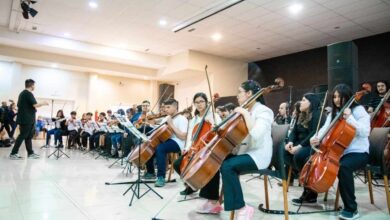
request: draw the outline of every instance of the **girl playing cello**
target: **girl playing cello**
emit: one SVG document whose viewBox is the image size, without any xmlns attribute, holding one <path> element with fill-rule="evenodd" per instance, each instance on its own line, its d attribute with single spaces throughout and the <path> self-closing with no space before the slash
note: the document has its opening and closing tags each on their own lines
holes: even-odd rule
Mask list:
<svg viewBox="0 0 390 220">
<path fill-rule="evenodd" d="M 355 196 L 353 172 L 357 170 L 365 167 L 369 159 L 369 142 L 368 137 L 370 133 L 370 117 L 363 107 L 355 102 L 351 106 L 351 108 L 347 108 L 342 112 L 343 116 L 347 123 L 356 129 L 356 133 L 348 147 L 345 150 L 339 162 L 339 169 L 338 174 L 340 194 L 343 201 L 344 207 L 342 211 L 338 214 L 340 219 L 355 219 L 359 217 Z M 350 87 L 344 84 L 338 84 L 334 89 L 332 95 L 332 104 L 333 108 L 331 114 L 329 114 L 323 127 L 319 130 L 318 135 L 313 136 L 310 140 L 310 144 L 317 147 L 320 143 L 320 137 L 323 137 L 331 124 L 332 119 L 336 118 L 344 106 L 353 95 Z"/>
</svg>

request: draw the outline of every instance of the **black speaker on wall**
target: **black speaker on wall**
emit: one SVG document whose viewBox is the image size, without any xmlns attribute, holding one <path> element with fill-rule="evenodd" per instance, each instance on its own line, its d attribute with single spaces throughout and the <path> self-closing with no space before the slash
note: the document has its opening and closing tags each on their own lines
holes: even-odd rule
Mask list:
<svg viewBox="0 0 390 220">
<path fill-rule="evenodd" d="M 159 104 L 160 104 L 169 98 L 174 98 L 174 85 L 164 83 L 159 85 L 159 96 L 157 97 L 161 97 Z"/>
<path fill-rule="evenodd" d="M 343 83 L 349 85 L 355 92 L 358 88 L 358 51 L 357 47 L 354 42 L 350 41 L 344 42 L 331 44 L 327 46 L 327 52 L 328 74 L 328 87 L 330 92 L 337 84 Z"/>
</svg>

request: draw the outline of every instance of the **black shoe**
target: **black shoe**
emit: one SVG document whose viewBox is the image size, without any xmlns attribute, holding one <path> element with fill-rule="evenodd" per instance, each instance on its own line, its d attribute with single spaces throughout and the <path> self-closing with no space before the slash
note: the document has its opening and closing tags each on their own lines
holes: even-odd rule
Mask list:
<svg viewBox="0 0 390 220">
<path fill-rule="evenodd" d="M 197 192 L 192 189 L 192 188 L 187 186 L 184 190 L 180 192 L 180 195 L 186 196 L 184 195 L 190 195 L 194 193 L 195 192 Z"/>
<path fill-rule="evenodd" d="M 299 197 L 301 198 L 293 199 L 292 200 L 293 205 L 299 206 L 302 205 L 310 206 L 317 205 L 317 198 L 308 198 L 304 199 L 303 197 Z"/>
<path fill-rule="evenodd" d="M 62 143 L 61 143 L 57 145 L 56 148 L 63 148 L 64 147 Z"/>
</svg>

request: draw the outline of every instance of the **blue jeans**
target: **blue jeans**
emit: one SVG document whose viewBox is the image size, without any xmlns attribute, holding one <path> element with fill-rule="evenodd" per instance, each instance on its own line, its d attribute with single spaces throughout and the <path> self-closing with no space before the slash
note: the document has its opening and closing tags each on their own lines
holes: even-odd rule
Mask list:
<svg viewBox="0 0 390 220">
<path fill-rule="evenodd" d="M 54 135 L 55 137 L 55 145 L 57 145 L 57 141 L 56 134 L 60 129 L 56 128 L 49 130 L 46 135 L 46 145 L 49 145 L 51 135 Z"/>
<path fill-rule="evenodd" d="M 176 152 L 180 152 L 181 150 L 177 143 L 173 140 L 172 139 L 168 139 L 167 141 L 158 145 L 155 153 L 146 164 L 147 170 L 148 173 L 153 174 L 155 173 L 154 168 L 154 158 L 156 158 L 158 172 L 157 173 L 157 177 L 164 177 L 165 179 L 166 169 L 166 157 L 168 153 Z"/>
<path fill-rule="evenodd" d="M 118 145 L 120 145 L 122 137 L 122 134 L 120 133 L 114 133 L 116 134 L 112 134 L 111 137 L 112 149 L 115 150 L 115 153 L 118 149 Z"/>
</svg>

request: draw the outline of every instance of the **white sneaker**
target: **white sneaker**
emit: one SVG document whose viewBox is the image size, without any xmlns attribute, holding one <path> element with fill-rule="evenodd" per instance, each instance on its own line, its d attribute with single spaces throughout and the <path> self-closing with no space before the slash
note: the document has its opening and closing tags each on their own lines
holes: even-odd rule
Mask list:
<svg viewBox="0 0 390 220">
<path fill-rule="evenodd" d="M 18 154 L 10 154 L 9 158 L 12 160 L 21 160 L 25 158 L 22 157 Z"/>
<path fill-rule="evenodd" d="M 235 216 L 235 220 L 252 220 L 252 219 L 254 212 L 254 208 L 250 206 L 246 205 L 245 207 L 241 209 L 236 211 Z"/>
<path fill-rule="evenodd" d="M 39 159 L 40 157 L 40 156 L 34 153 L 31 154 L 27 156 L 29 157 L 27 158 L 32 159 Z"/>
<path fill-rule="evenodd" d="M 202 214 L 219 214 L 222 210 L 222 208 L 219 202 L 214 203 L 208 200 L 206 200 L 208 201 L 201 206 L 197 208 L 196 212 Z"/>
</svg>

